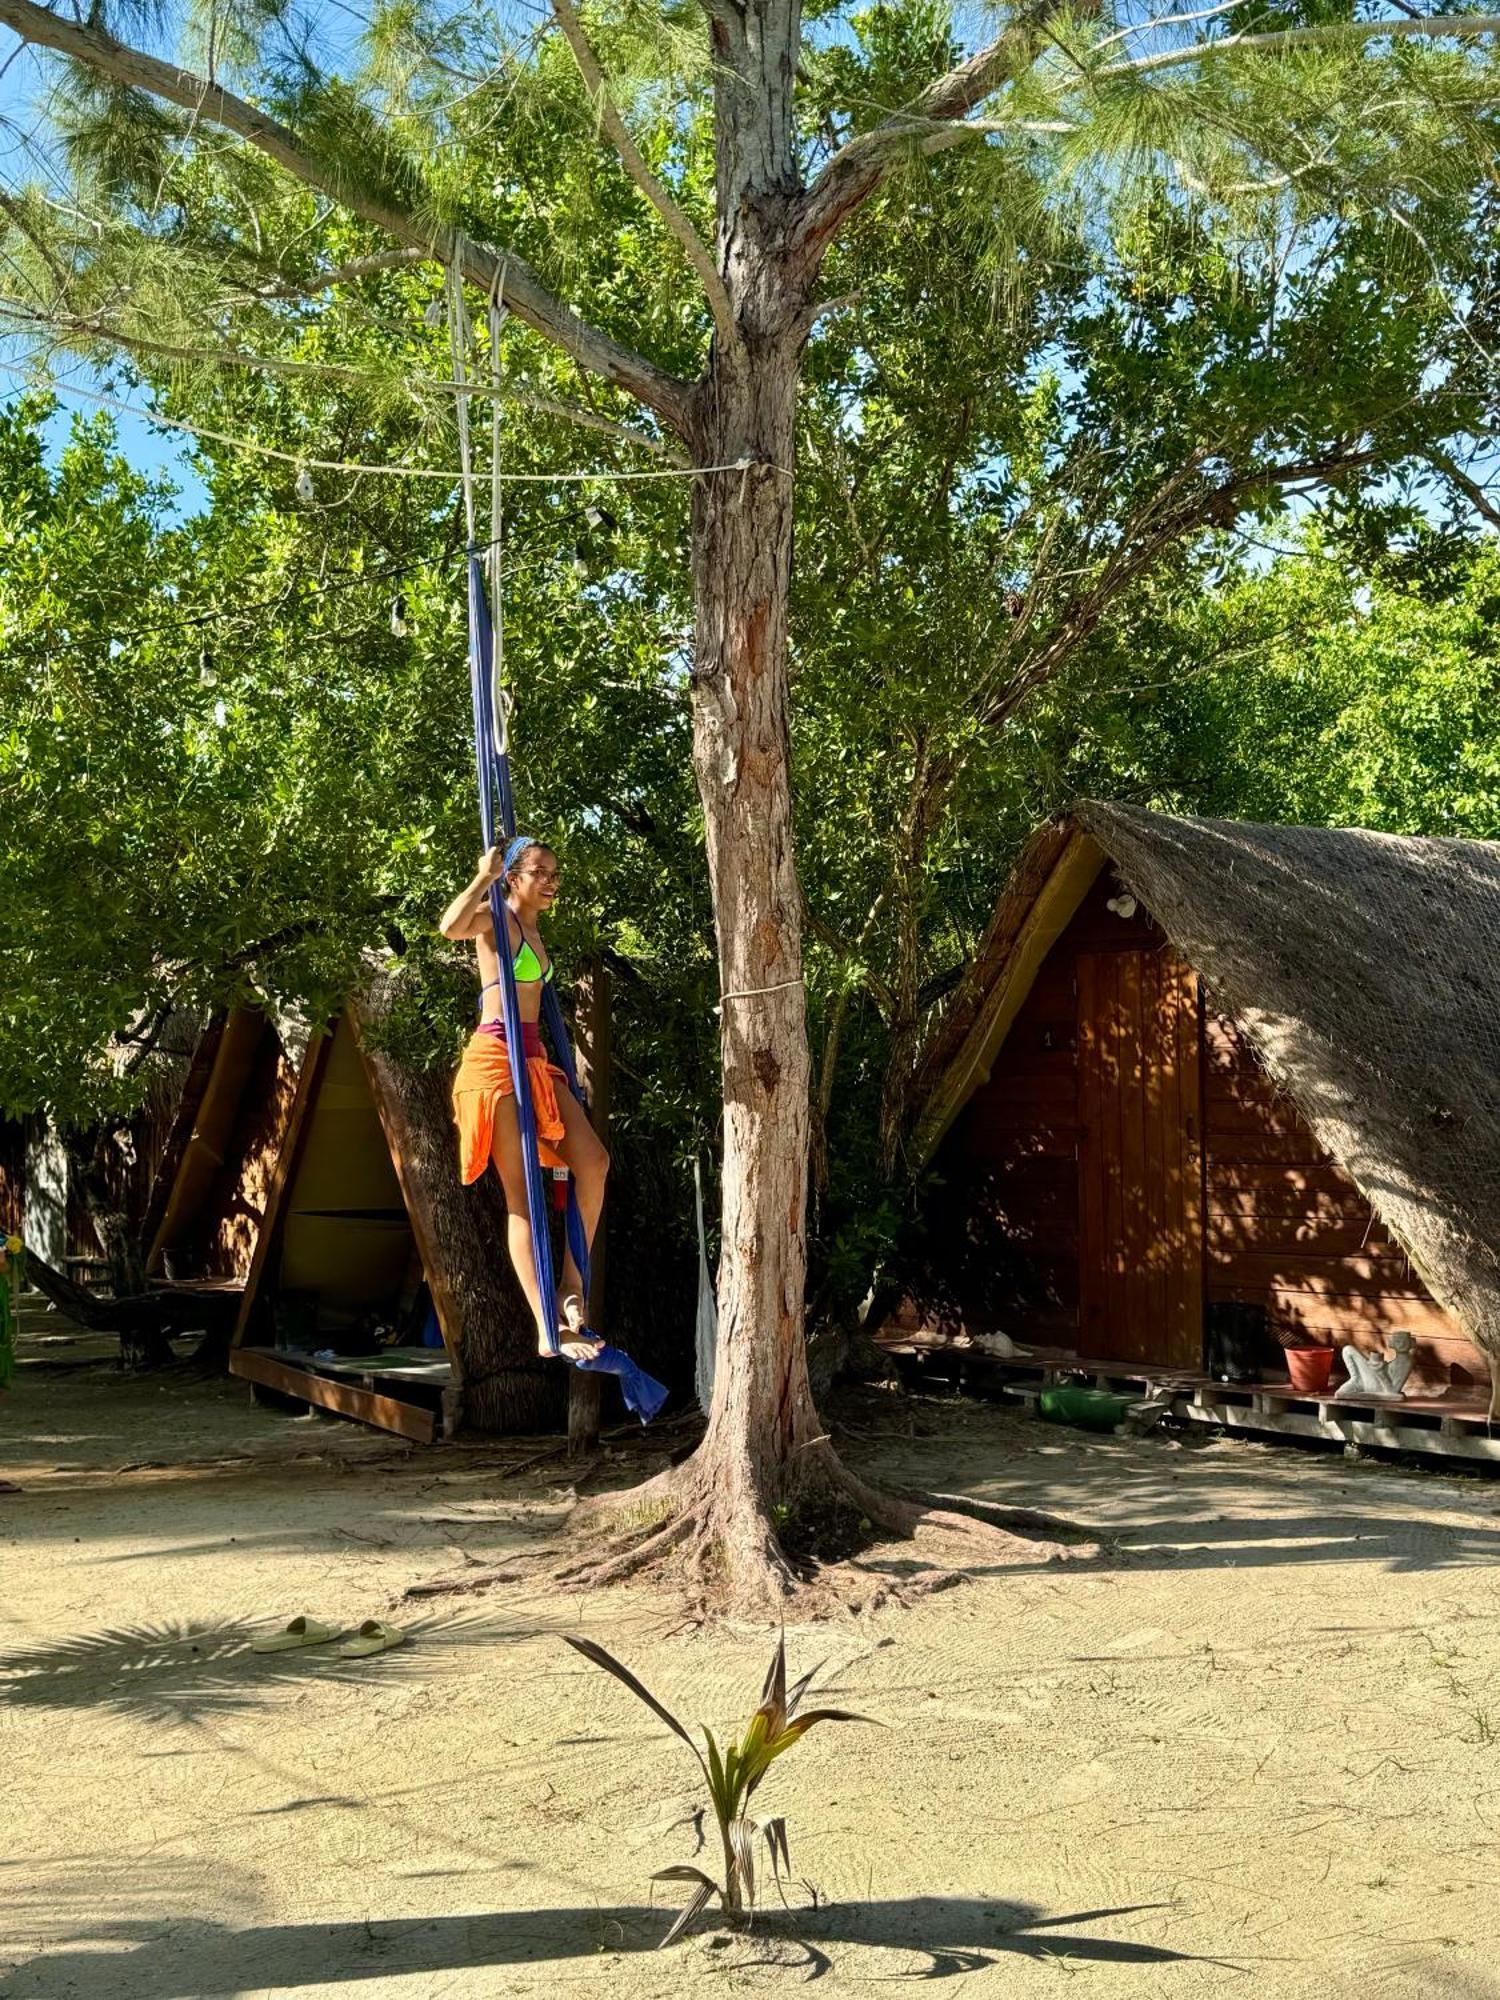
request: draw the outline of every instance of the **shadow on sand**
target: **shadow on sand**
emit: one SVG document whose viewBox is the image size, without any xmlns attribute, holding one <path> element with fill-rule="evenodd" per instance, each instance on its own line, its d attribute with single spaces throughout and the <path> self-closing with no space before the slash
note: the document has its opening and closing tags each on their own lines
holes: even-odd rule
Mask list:
<svg viewBox="0 0 1500 2000">
<path fill-rule="evenodd" d="M 112 2000 L 220 2000 L 241 1994 L 524 1965 L 651 1951 L 663 1936 L 671 1911 L 637 1905 L 547 1909 L 379 1922 L 302 1923 L 239 1928 L 191 1919 L 105 1925 L 21 1965 L 3 1988 L 7 2000 L 34 2000 L 88 1991 L 108 1991 Z M 1189 1962 L 1227 1964 L 1163 1946 L 1080 1932 L 1077 1927 L 1160 1909 L 1162 1904 L 1096 1909 L 1050 1916 L 1026 1904 L 965 1898 L 917 1897 L 859 1904 L 837 1904 L 764 1918 L 751 1933 L 728 1941 L 714 1968 L 725 1973 L 775 1964 L 814 1980 L 831 1970 L 839 1947 L 877 1951 L 876 1976 L 932 1979 L 964 1975 L 1017 1958 L 1067 1965 L 1094 1963 L 1147 1967 Z"/>
<path fill-rule="evenodd" d="M 433 1672 L 441 1655 L 477 1646 L 490 1647 L 535 1636 L 534 1621 L 512 1623 L 480 1612 L 410 1618 L 394 1615 L 408 1635 L 408 1644 L 363 1660 L 341 1659 L 335 1645 L 264 1655 L 251 1650 L 251 1641 L 276 1628 L 267 1624 L 228 1620 L 150 1623 L 78 1635 L 0 1655 L 0 1707 L 95 1708 L 147 1721 L 189 1721 L 252 1708 L 319 1682 L 419 1681 Z"/>
</svg>

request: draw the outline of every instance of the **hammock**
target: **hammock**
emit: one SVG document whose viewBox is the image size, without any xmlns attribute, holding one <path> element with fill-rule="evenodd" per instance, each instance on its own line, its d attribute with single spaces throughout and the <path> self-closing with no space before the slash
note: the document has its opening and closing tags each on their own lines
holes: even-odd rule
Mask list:
<svg viewBox="0 0 1500 2000">
<path fill-rule="evenodd" d="M 500 830 L 508 843 L 517 833 L 508 751 L 509 698 L 502 681 L 503 629 L 491 617 L 480 550 L 476 544 L 471 445 L 465 387 L 467 327 L 457 266 L 449 272 L 449 312 L 468 541 L 467 561 L 469 657 L 482 840 L 486 851 L 495 846 Z M 500 992 L 507 1047 L 511 1050 L 516 1082 L 514 1097 L 519 1126 L 538 1295 L 544 1306 L 555 1297 L 548 1191 L 538 1152 L 535 1114 L 525 1076 L 523 1033 L 502 888 L 494 881 L 489 889 L 489 905 L 501 975 Z M 659 1412 L 668 1391 L 636 1365 L 624 1351 L 606 1343 L 593 1358 L 571 1364 L 585 1371 L 616 1374 L 627 1407 L 647 1423 Z M 582 1102 L 573 1055 L 555 982 L 543 986 L 543 1020 L 556 1060 L 575 1099 Z M 500 396 L 492 397 L 492 492 L 490 548 L 494 579 L 500 578 L 501 484 L 499 476 Z M 588 1245 L 572 1179 L 567 1176 L 566 1237 L 587 1297 L 589 1285 Z M 490 298 L 489 316 L 491 365 L 498 385 L 502 276 Z M 547 1339 L 553 1356 L 560 1352 L 556 1323 L 548 1323 Z"/>
</svg>

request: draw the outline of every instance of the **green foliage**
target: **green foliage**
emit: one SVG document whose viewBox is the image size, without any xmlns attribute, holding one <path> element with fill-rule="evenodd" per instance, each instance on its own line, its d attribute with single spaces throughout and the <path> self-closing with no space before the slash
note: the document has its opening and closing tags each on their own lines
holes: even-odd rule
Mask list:
<svg viewBox="0 0 1500 2000">
<path fill-rule="evenodd" d="M 1130 657 L 1109 663 L 1115 685 L 1097 701 L 1095 734 L 1081 755 L 1095 764 L 1083 783 L 1178 810 L 1295 823 L 1360 826 L 1387 832 L 1495 839 L 1500 836 L 1500 665 L 1495 636 L 1500 600 L 1500 552 L 1492 541 L 1458 545 L 1428 528 L 1361 577 L 1325 526 L 1314 521 L 1301 536 L 1301 547 L 1260 574 L 1231 576 L 1220 587 L 1157 604 L 1158 620 L 1131 633 Z"/>
<path fill-rule="evenodd" d="M 784 1638 L 779 1642 L 764 1682 L 760 1703 L 741 1736 L 720 1746 L 709 1728 L 702 1726 L 705 1749 L 700 1751 L 689 1730 L 599 1643 L 565 1635 L 566 1644 L 624 1684 L 692 1750 L 705 1780 L 723 1854 L 724 1880 L 722 1884 L 692 1864 L 677 1864 L 656 1872 L 652 1880 L 695 1883 L 695 1892 L 661 1943 L 673 1943 L 716 1895 L 732 1922 L 753 1913 L 757 1899 L 756 1852 L 763 1839 L 777 1888 L 790 1863 L 785 1819 L 755 1821 L 746 1810 L 771 1766 L 819 1722 L 868 1720 L 839 1709 L 798 1710 L 814 1676 L 811 1672 L 787 1690 Z"/>
<path fill-rule="evenodd" d="M 1489 828 L 1491 664 L 1478 639 L 1479 573 L 1434 555 L 1441 462 L 1467 459 L 1492 428 L 1493 218 L 1488 62 L 1448 46 L 1330 42 L 1143 71 L 1131 57 L 1192 33 L 1061 8 L 1035 61 L 987 106 L 996 130 L 904 165 L 833 249 L 807 354 L 798 463 L 792 737 L 819 1133 L 813 1254 L 819 1311 L 846 1313 L 902 1239 L 899 1145 L 916 1050 L 986 921 L 1009 858 L 1035 820 L 1087 789 L 1227 812 Z M 123 1033 L 175 1006 L 248 993 L 322 1011 L 388 946 L 407 972 L 389 1031 L 409 1057 L 445 1061 L 464 1027 L 472 976 L 431 927 L 474 854 L 458 512 L 443 480 L 315 472 L 312 505 L 296 501 L 296 462 L 327 458 L 427 475 L 456 465 L 448 343 L 431 269 L 386 267 L 328 288 L 326 274 L 391 246 L 237 141 L 70 68 L 56 113 L 73 179 L 71 205 L 30 193 L 3 220 L 9 310 L 229 442 L 204 441 L 212 509 L 178 528 L 90 425 L 49 473 L 25 410 L 0 437 L 0 511 L 9 541 L 0 601 L 0 836 L 9 887 L 0 920 L 0 1107 L 93 1115 L 130 1097 Z M 563 967 L 602 952 L 616 969 L 616 1190 L 633 1187 L 648 1240 L 684 1241 L 687 1155 L 716 1149 L 716 967 L 689 750 L 689 485 L 619 477 L 665 467 L 657 424 L 512 319 L 503 333 L 503 461 L 512 473 L 598 472 L 600 482 L 507 488 L 503 584 L 523 819 L 559 846 L 567 880 L 555 932 Z M 298 129 L 339 183 L 513 249 L 597 326 L 690 380 L 705 364 L 710 320 L 683 258 L 610 153 L 567 47 L 543 17 L 515 33 L 482 8 L 393 0 L 349 43 L 269 0 L 193 0 L 184 44 Z M 615 0 L 587 10 L 588 30 L 640 149 L 709 242 L 715 231 L 714 68 L 700 6 Z M 796 115 L 807 172 L 974 48 L 975 25 L 937 0 L 916 5 L 808 7 Z M 1328 540 L 1268 577 L 1246 571 L 1241 527 L 1276 536 L 1288 492 L 1320 497 Z M 1315 1 L 1224 16 L 1225 31 L 1338 23 L 1350 8 Z M 1438 568 L 1421 590 L 1382 565 L 1393 545 Z M 640 1251 L 633 1228 L 613 1234 L 611 1268 Z"/>
</svg>

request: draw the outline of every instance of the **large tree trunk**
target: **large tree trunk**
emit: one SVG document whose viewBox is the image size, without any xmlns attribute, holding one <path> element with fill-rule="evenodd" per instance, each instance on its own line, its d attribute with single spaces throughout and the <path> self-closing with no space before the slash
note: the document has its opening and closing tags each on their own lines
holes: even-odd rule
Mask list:
<svg viewBox="0 0 1500 2000">
<path fill-rule="evenodd" d="M 702 447 L 718 464 L 752 459 L 753 471 L 701 482 L 693 509 L 696 616 L 694 762 L 703 807 L 719 956 L 724 1139 L 718 1359 L 709 1429 L 698 1459 L 711 1476 L 718 1530 L 729 1558 L 761 1548 L 769 1511 L 785 1499 L 798 1448 L 817 1434 L 803 1343 L 810 1071 L 802 974 L 800 903 L 793 849 L 786 641 L 792 534 L 792 481 L 799 342 L 780 328 L 762 346 L 718 360 L 706 399 L 713 421 Z"/>
<path fill-rule="evenodd" d="M 797 249 L 801 188 L 791 101 L 801 26 L 798 0 L 754 0 L 710 10 L 715 60 L 719 264 L 735 314 L 736 338 L 716 341 L 689 439 L 697 464 L 740 467 L 696 481 L 691 515 L 695 609 L 694 765 L 703 811 L 719 959 L 724 1138 L 718 1353 L 708 1431 L 692 1459 L 599 1511 L 631 1516 L 631 1527 L 603 1558 L 581 1562 L 570 1574 L 595 1582 L 626 1575 L 686 1543 L 690 1562 L 721 1596 L 745 1609 L 764 1609 L 795 1580 L 794 1562 L 848 1551 L 874 1525 L 905 1535 L 927 1529 L 971 1539 L 975 1524 L 923 1497 L 881 1494 L 842 1466 L 821 1429 L 809 1383 L 804 1335 L 810 1070 L 802 973 L 801 908 L 793 845 L 787 650 L 797 401 L 816 261 Z M 1041 1554 L 1029 1540 L 995 1547 L 995 1526 L 1038 1526 L 1038 1516 L 991 1518 L 988 1559 Z"/>
<path fill-rule="evenodd" d="M 800 185 L 791 106 L 801 18 L 796 0 L 771 0 L 738 16 L 716 15 L 719 258 L 740 334 L 735 344 L 717 343 L 699 401 L 698 462 L 748 468 L 696 482 L 692 516 L 695 616 L 694 767 L 703 810 L 719 960 L 724 1121 L 718 1361 L 708 1431 L 694 1465 L 712 1502 L 710 1531 L 731 1574 L 748 1583 L 765 1560 L 771 1510 L 785 1500 L 801 1448 L 817 1434 L 803 1343 L 810 1071 L 802 974 L 800 902 L 793 847 L 787 654 L 797 396 L 806 330 L 801 287 L 788 267 L 787 245 Z"/>
</svg>

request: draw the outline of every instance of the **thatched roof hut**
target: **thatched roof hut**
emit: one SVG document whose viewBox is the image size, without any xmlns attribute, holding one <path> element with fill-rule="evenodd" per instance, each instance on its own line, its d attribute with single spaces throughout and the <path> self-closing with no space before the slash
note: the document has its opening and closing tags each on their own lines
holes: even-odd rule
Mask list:
<svg viewBox="0 0 1500 2000">
<path fill-rule="evenodd" d="M 364 992 L 309 1042 L 282 1127 L 232 1343 L 230 1370 L 270 1393 L 323 1405 L 425 1442 L 453 1429 L 530 1431 L 561 1423 L 566 1385 L 564 1371 L 536 1356 L 532 1321 L 509 1265 L 504 1201 L 492 1176 L 466 1188 L 458 1180 L 447 1067 L 413 1068 L 397 1059 L 380 1040 L 394 990 L 388 976 L 373 970 Z M 424 1321 L 434 1323 L 441 1345 L 421 1345 Z"/>
<path fill-rule="evenodd" d="M 1406 1250 L 1431 1290 L 1482 1347 L 1500 1355 L 1500 843 L 1168 817 L 1125 807 L 1091 803 L 1078 817 L 1241 1024 L 1263 1062 Z"/>
<path fill-rule="evenodd" d="M 930 1154 L 991 1069 L 1031 982 L 1105 868 L 1134 895 L 1254 1050 L 1265 1070 L 1406 1253 L 1434 1298 L 1478 1345 L 1500 1356 L 1500 843 L 1182 818 L 1124 806 L 1090 802 L 1038 832 L 1002 899 L 967 981 L 922 1067 L 922 1148 Z"/>
</svg>

